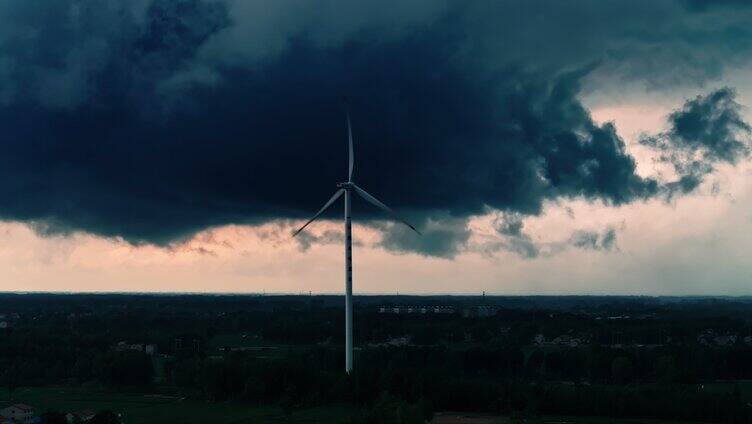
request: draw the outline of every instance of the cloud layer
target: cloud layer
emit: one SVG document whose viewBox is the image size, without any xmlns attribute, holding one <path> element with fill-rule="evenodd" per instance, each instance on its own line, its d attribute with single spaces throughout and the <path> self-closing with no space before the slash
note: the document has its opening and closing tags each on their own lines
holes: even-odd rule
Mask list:
<svg viewBox="0 0 752 424">
<path fill-rule="evenodd" d="M 689 100 L 679 109 L 670 114 L 668 118 L 669 129 L 661 134 L 641 137 L 640 143 L 661 152 L 660 160 L 672 165 L 679 180 L 667 184 L 668 191 L 673 194 L 677 190 L 685 193 L 694 190 L 703 180 L 705 176 L 713 172 L 717 163 L 724 163 L 735 165 L 738 161 L 748 158 L 750 153 L 750 138 L 752 127 L 741 117 L 741 106 L 735 100 L 735 91 L 729 88 L 722 88 Z"/>
<path fill-rule="evenodd" d="M 428 229 L 439 217 L 447 223 L 420 240 L 387 228 L 382 245 L 388 249 L 451 257 L 469 237 L 466 218 L 493 208 L 521 214 L 538 214 L 546 200 L 581 198 L 617 205 L 662 194 L 665 182 L 636 174 L 634 161 L 612 123 L 596 124 L 578 98 L 584 80 L 615 69 L 621 78 L 644 78 L 654 82 L 673 74 L 666 46 L 686 47 L 688 37 L 706 34 L 709 30 L 693 25 L 711 15 L 735 36 L 719 31 L 682 60 L 696 62 L 696 81 L 713 77 L 725 65 L 712 49 L 752 38 L 725 9 L 701 8 L 690 2 L 645 3 L 630 9 L 586 1 L 572 11 L 559 3 L 479 2 L 462 6 L 435 2 L 395 3 L 388 13 L 335 2 L 320 2 L 321 9 L 284 2 L 165 0 L 130 2 L 65 0 L 40 8 L 23 1 L 7 1 L 0 9 L 0 68 L 0 219 L 31 222 L 43 233 L 82 231 L 139 243 L 169 244 L 205 228 L 231 223 L 258 223 L 281 218 L 302 218 L 317 208 L 346 174 L 346 143 L 341 94 L 351 96 L 356 149 L 356 181 L 390 205 L 411 214 Z M 614 236 L 577 237 L 582 247 L 610 248 Z M 607 16 L 614 25 L 598 24 L 599 34 L 570 31 L 599 16 Z M 675 12 L 665 31 L 652 38 L 645 23 Z M 542 34 L 527 38 L 519 16 L 539 17 Z M 717 160 L 725 160 L 725 144 L 710 145 L 706 139 L 692 137 Z M 357 218 L 381 217 L 375 209 L 357 203 Z M 688 107 L 677 113 L 716 113 L 715 108 Z M 687 148 L 672 141 L 659 146 L 669 152 Z M 671 117 L 678 131 L 687 131 L 678 114 Z M 563 35 L 554 48 L 541 43 Z M 636 71 L 637 60 L 653 61 Z"/>
</svg>

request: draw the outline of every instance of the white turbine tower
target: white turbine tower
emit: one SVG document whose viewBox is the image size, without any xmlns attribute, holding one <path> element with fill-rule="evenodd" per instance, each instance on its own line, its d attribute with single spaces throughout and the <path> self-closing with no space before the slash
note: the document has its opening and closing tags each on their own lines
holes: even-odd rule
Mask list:
<svg viewBox="0 0 752 424">
<path fill-rule="evenodd" d="M 349 145 L 349 169 L 347 182 L 337 184 L 338 189 L 334 194 L 315 215 L 293 234 L 293 237 L 297 235 L 325 211 L 344 194 L 344 218 L 345 240 L 345 328 L 346 351 L 345 368 L 347 373 L 351 373 L 353 366 L 352 307 L 352 248 L 351 225 L 351 202 L 352 192 L 356 193 L 369 202 L 388 213 L 391 217 L 403 223 L 420 235 L 418 230 L 395 213 L 393 210 L 352 182 L 354 164 L 353 141 L 349 114 L 348 110 L 347 118 Z"/>
</svg>

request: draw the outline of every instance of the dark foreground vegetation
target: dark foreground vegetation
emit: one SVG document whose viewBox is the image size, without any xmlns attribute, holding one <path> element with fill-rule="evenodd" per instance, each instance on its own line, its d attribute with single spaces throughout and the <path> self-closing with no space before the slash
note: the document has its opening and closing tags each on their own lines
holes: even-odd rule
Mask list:
<svg viewBox="0 0 752 424">
<path fill-rule="evenodd" d="M 752 298 L 542 297 L 426 297 L 382 296 L 358 297 L 356 304 L 356 368 L 351 376 L 344 375 L 342 299 L 334 296 L 249 296 L 0 294 L 0 377 L 5 393 L 1 408 L 18 402 L 39 403 L 35 412 L 45 422 L 83 421 L 88 412 L 90 422 L 203 422 L 198 411 L 221 406 L 213 423 L 231 415 L 233 422 L 259 422 L 270 418 L 302 422 L 318 422 L 332 410 L 331 422 L 384 423 L 421 423 L 431 419 L 435 411 L 480 412 L 522 420 L 554 415 L 735 423 L 752 423 Z M 115 400 L 135 395 L 149 407 L 162 405 L 147 417 Z M 250 419 L 241 411 L 277 411 Z M 94 399 L 86 408 L 84 392 Z"/>
</svg>

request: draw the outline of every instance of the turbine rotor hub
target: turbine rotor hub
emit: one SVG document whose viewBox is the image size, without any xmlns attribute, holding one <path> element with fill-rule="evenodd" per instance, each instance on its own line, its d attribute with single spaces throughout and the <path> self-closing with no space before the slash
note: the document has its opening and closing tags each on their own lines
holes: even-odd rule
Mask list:
<svg viewBox="0 0 752 424">
<path fill-rule="evenodd" d="M 340 188 L 344 189 L 349 190 L 354 188 L 354 184 L 351 182 L 342 182 L 337 184 L 337 187 Z"/>
</svg>

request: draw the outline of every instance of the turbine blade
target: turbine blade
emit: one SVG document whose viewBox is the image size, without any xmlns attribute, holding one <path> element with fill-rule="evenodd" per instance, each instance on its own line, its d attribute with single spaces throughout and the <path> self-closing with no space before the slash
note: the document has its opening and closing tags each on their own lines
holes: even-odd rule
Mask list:
<svg viewBox="0 0 752 424">
<path fill-rule="evenodd" d="M 317 218 L 329 207 L 344 193 L 344 189 L 338 189 L 335 193 L 319 211 L 299 229 L 293 233 L 293 237 L 296 236 L 312 222 Z"/>
<path fill-rule="evenodd" d="M 348 182 L 352 182 L 352 177 L 354 166 L 354 157 L 353 144 L 353 140 L 350 120 L 349 109 L 348 107 L 347 114 L 348 135 L 349 143 L 349 165 Z"/>
<path fill-rule="evenodd" d="M 383 210 L 389 214 L 393 218 L 397 220 L 406 225 L 418 234 L 422 235 L 416 228 L 396 213 L 390 208 L 358 186 L 353 184 L 353 186 L 356 192 L 367 201 Z"/>
</svg>

